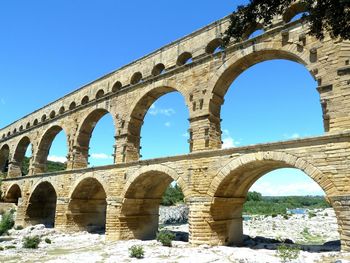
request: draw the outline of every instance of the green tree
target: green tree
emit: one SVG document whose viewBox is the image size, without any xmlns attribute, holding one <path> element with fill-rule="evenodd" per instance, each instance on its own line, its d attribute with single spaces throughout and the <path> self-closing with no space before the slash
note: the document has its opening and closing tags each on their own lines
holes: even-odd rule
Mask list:
<svg viewBox="0 0 350 263">
<path fill-rule="evenodd" d="M 247 197 L 247 201 L 262 201 L 262 194 L 255 191 L 251 192 L 248 192 Z"/>
<path fill-rule="evenodd" d="M 174 185 L 176 186 L 169 185 L 169 186 L 166 190 L 162 198 L 162 200 L 161 204 L 165 206 L 170 206 L 184 201 L 184 196 L 182 191 L 180 187 L 176 184 Z"/>
<path fill-rule="evenodd" d="M 332 38 L 340 38 L 346 40 L 350 40 L 350 0 L 324 0 L 320 1 L 314 0 L 301 0 L 299 5 L 303 5 L 303 9 L 308 13 L 303 15 L 303 20 L 310 24 L 310 34 L 321 40 L 323 39 L 327 30 Z M 224 45 L 227 45 L 231 39 L 236 43 L 242 41 L 246 32 L 257 26 L 257 21 L 262 21 L 264 26 L 268 26 L 272 24 L 273 17 L 277 15 L 283 15 L 289 6 L 295 2 L 295 0 L 250 0 L 249 4 L 238 6 L 237 11 L 231 14 L 230 19 L 230 24 L 225 34 L 224 41 Z"/>
</svg>

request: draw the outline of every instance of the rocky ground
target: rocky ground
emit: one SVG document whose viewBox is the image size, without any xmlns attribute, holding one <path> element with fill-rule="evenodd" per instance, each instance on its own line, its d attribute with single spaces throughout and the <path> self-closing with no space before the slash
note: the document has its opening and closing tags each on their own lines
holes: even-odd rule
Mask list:
<svg viewBox="0 0 350 263">
<path fill-rule="evenodd" d="M 338 242 L 332 242 L 322 246 L 323 243 L 339 239 L 335 217 L 331 208 L 323 211 L 318 211 L 315 216 L 311 218 L 307 215 L 294 215 L 290 218 L 286 219 L 280 216 L 275 218 L 258 216 L 244 222 L 244 229 L 247 236 L 245 240 L 245 247 L 212 247 L 206 246 L 192 247 L 185 241 L 174 241 L 172 248 L 162 247 L 157 241 L 140 241 L 136 240 L 112 242 L 104 242 L 104 235 L 92 234 L 84 232 L 67 235 L 52 229 L 46 229 L 43 225 L 39 225 L 21 230 L 10 230 L 9 236 L 0 238 L 0 245 L 4 250 L 0 252 L 0 262 L 82 262 L 86 263 L 93 262 L 194 262 L 230 262 L 245 263 L 264 262 L 268 263 L 281 262 L 276 255 L 276 245 L 279 240 L 286 240 L 290 243 L 295 242 L 301 244 L 312 244 L 302 246 L 302 250 L 298 259 L 292 262 L 334 262 L 341 263 L 350 262 L 350 254 L 340 254 Z M 22 248 L 22 237 L 39 235 L 42 241 L 36 250 Z M 145 252 L 144 259 L 139 260 L 130 258 L 128 249 L 135 244 L 142 245 Z M 177 239 L 186 239 L 189 225 L 182 224 L 163 227 L 179 233 Z M 187 213 L 186 209 L 181 208 L 176 212 L 169 212 L 182 215 Z M 162 221 L 166 222 L 167 217 L 162 210 Z M 51 240 L 51 244 L 44 242 L 47 237 Z"/>
</svg>

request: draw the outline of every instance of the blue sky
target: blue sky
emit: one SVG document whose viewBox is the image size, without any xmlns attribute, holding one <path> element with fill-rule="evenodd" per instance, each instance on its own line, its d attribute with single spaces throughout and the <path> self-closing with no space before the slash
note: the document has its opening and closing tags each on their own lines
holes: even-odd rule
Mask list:
<svg viewBox="0 0 350 263">
<path fill-rule="evenodd" d="M 227 15 L 244 1 L 235 1 L 223 0 L 214 5 L 211 0 L 197 1 L 117 1 L 107 0 L 97 1 L 81 0 L 23 1 L 13 0 L 0 2 L 0 92 L 0 128 L 89 82 L 197 29 Z M 250 68 L 244 72 L 234 81 L 225 97 L 225 103 L 222 108 L 222 123 L 224 147 L 234 147 L 257 143 L 291 139 L 322 134 L 323 129 L 320 104 L 315 82 L 307 70 L 303 66 L 293 62 L 277 60 L 264 62 Z M 178 154 L 188 153 L 187 134 L 188 124 L 188 113 L 183 98 L 177 93 L 170 93 L 158 99 L 148 112 L 141 133 L 142 159 Z M 258 180 L 252 189 L 267 195 L 296 194 L 323 194 L 317 185 L 300 171 L 293 169 L 284 169 L 272 172 Z M 90 164 L 95 166 L 112 163 L 113 139 L 114 132 L 111 117 L 106 115 L 97 125 L 92 138 L 90 148 Z M 60 133 L 55 140 L 50 151 L 50 159 L 55 160 L 63 160 L 66 153 L 64 133 Z"/>
</svg>

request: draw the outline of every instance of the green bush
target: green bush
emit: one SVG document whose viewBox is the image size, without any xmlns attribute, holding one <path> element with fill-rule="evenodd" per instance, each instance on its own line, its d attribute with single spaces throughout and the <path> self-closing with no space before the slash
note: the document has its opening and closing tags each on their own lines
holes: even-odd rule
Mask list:
<svg viewBox="0 0 350 263">
<path fill-rule="evenodd" d="M 4 213 L 0 222 L 0 236 L 4 234 L 13 227 L 15 222 L 14 221 L 13 215 L 13 211 L 9 211 L 11 212 L 6 212 L 5 215 Z"/>
<path fill-rule="evenodd" d="M 175 186 L 169 185 L 164 194 L 162 198 L 162 200 L 161 205 L 168 206 L 175 205 L 175 204 L 184 202 L 184 196 L 182 191 L 180 187 L 176 184 Z"/>
<path fill-rule="evenodd" d="M 277 252 L 276 250 L 277 255 L 281 260 L 282 263 L 290 262 L 291 261 L 298 258 L 300 253 L 301 248 L 298 246 L 287 246 L 287 245 L 283 243 L 277 247 Z"/>
<path fill-rule="evenodd" d="M 19 225 L 15 227 L 15 230 L 23 230 L 23 226 Z"/>
<path fill-rule="evenodd" d="M 133 245 L 133 246 L 129 248 L 129 254 L 131 258 L 135 258 L 140 259 L 144 257 L 144 250 L 142 246 L 140 245 Z"/>
<path fill-rule="evenodd" d="M 51 244 L 52 242 L 49 238 L 45 238 L 45 241 L 47 244 Z"/>
<path fill-rule="evenodd" d="M 316 213 L 312 212 L 309 211 L 308 216 L 310 218 L 316 217 L 317 216 Z"/>
<path fill-rule="evenodd" d="M 0 247 L 0 251 L 3 251 L 5 249 L 2 247 Z"/>
<path fill-rule="evenodd" d="M 157 238 L 156 236 L 157 241 L 161 242 L 163 246 L 171 247 L 172 246 L 172 242 L 175 238 L 175 235 L 169 231 L 159 231 L 161 232 L 157 233 Z"/>
<path fill-rule="evenodd" d="M 33 236 L 31 237 L 25 237 L 23 240 L 23 248 L 37 249 L 41 241 L 42 240 L 38 237 L 40 236 Z"/>
<path fill-rule="evenodd" d="M 12 245 L 8 245 L 10 246 L 5 246 L 5 249 L 16 249 L 16 246 Z"/>
</svg>

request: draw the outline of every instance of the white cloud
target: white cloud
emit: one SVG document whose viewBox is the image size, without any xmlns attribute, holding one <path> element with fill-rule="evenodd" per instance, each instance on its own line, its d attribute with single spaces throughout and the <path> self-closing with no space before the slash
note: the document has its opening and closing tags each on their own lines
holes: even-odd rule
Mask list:
<svg viewBox="0 0 350 263">
<path fill-rule="evenodd" d="M 48 159 L 49 161 L 58 162 L 64 163 L 67 162 L 67 158 L 63 156 L 59 156 L 51 155 L 53 156 L 48 156 Z"/>
<path fill-rule="evenodd" d="M 163 124 L 167 127 L 170 127 L 171 125 L 171 123 L 170 122 L 166 122 Z"/>
<path fill-rule="evenodd" d="M 92 153 L 91 156 L 92 159 L 112 159 L 114 158 L 110 155 L 103 153 Z"/>
<path fill-rule="evenodd" d="M 175 110 L 172 108 L 165 108 L 167 109 L 158 108 L 155 103 L 153 104 L 152 104 L 149 110 L 149 113 L 154 116 L 158 115 L 158 114 L 167 116 L 171 116 L 175 114 Z"/>
<path fill-rule="evenodd" d="M 288 139 L 297 139 L 301 137 L 302 136 L 298 133 L 292 133 L 294 134 L 289 135 L 291 134 L 284 134 L 284 137 Z"/>
<path fill-rule="evenodd" d="M 257 182 L 252 187 L 249 191 L 256 191 L 260 193 L 264 196 L 277 196 L 310 195 L 321 195 L 323 192 L 321 188 L 315 183 L 299 183 L 280 185 L 273 184 L 266 182 L 261 183 Z"/>
<path fill-rule="evenodd" d="M 4 98 L 0 98 L 0 102 L 3 106 L 4 104 L 5 106 L 6 102 Z"/>
<path fill-rule="evenodd" d="M 240 143 L 240 141 L 234 140 L 230 134 L 229 130 L 225 129 L 223 129 L 222 132 L 222 142 L 223 140 L 222 148 L 225 149 L 235 147 L 239 145 Z"/>
</svg>

